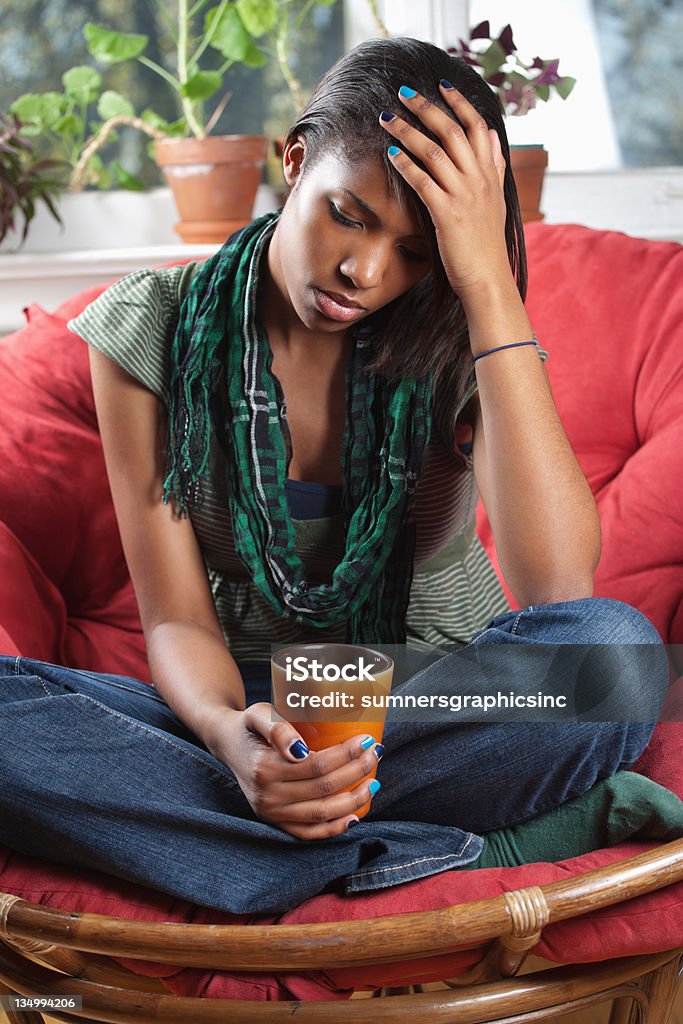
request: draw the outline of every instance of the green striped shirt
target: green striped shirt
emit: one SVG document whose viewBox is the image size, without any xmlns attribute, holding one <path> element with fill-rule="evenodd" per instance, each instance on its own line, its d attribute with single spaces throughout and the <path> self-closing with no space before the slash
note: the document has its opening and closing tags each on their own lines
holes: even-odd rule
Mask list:
<svg viewBox="0 0 683 1024">
<path fill-rule="evenodd" d="M 414 511 L 417 538 L 413 578 L 406 620 L 408 645 L 421 649 L 467 644 L 474 632 L 508 607 L 503 591 L 473 528 L 477 497 L 471 455 L 454 444 L 451 451 L 441 441 L 433 439 L 428 448 L 425 467 L 416 491 Z M 197 263 L 131 273 L 109 288 L 68 325 L 72 331 L 112 359 L 168 405 L 169 355 L 181 304 Z M 345 623 L 311 633 L 306 627 L 281 617 L 258 592 L 234 548 L 228 510 L 225 460 L 214 437 L 210 457 L 210 477 L 204 489 L 204 502 L 191 514 L 226 643 L 237 661 L 268 661 L 272 646 L 298 642 L 344 641 Z M 343 553 L 345 540 L 343 514 L 318 519 L 294 520 L 297 554 L 303 559 L 311 583 L 328 582 Z"/>
</svg>

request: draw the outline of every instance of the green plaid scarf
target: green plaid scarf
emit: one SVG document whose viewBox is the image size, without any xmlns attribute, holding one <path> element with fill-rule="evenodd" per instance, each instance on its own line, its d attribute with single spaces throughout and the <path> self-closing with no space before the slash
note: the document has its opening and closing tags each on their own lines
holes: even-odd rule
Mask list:
<svg viewBox="0 0 683 1024">
<path fill-rule="evenodd" d="M 430 430 L 431 379 L 389 383 L 363 371 L 372 354 L 370 317 L 355 328 L 353 353 L 346 371 L 347 403 L 342 460 L 343 477 L 342 502 L 346 524 L 346 548 L 329 584 L 310 585 L 301 558 L 295 553 L 295 531 L 288 510 L 285 485 L 292 450 L 282 393 L 270 370 L 272 356 L 266 335 L 255 318 L 259 262 L 278 219 L 278 213 L 258 218 L 199 267 L 182 307 L 172 348 L 167 477 L 164 484 L 164 501 L 173 500 L 180 516 L 201 501 L 201 480 L 207 476 L 212 428 L 216 431 L 226 455 L 229 509 L 235 546 L 261 595 L 285 617 L 319 629 L 345 620 L 348 640 L 358 643 L 404 643 L 405 617 L 412 576 L 415 529 L 410 517 L 412 500 Z"/>
</svg>

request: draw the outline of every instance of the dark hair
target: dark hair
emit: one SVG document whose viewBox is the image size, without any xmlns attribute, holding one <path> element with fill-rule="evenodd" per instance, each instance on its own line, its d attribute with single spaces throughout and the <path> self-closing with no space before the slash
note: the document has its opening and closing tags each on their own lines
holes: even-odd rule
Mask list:
<svg viewBox="0 0 683 1024">
<path fill-rule="evenodd" d="M 437 429 L 444 439 L 452 437 L 453 415 L 474 377 L 464 311 L 447 278 L 439 256 L 434 226 L 426 206 L 392 165 L 386 152 L 391 139 L 377 122 L 380 110 L 395 112 L 439 145 L 441 141 L 399 102 L 397 94 L 401 84 L 408 84 L 442 108 L 447 110 L 438 88 L 439 79 L 446 79 L 461 91 L 499 136 L 506 163 L 504 194 L 507 210 L 505 233 L 509 261 L 521 295 L 524 299 L 527 284 L 524 238 L 516 190 L 509 163 L 509 147 L 504 126 L 503 109 L 496 94 L 465 61 L 428 42 L 406 37 L 365 41 L 341 57 L 322 79 L 302 112 L 287 134 L 285 144 L 302 136 L 307 144 L 303 172 L 322 155 L 334 152 L 353 161 L 379 160 L 386 170 L 390 193 L 415 213 L 429 241 L 433 264 L 429 274 L 381 312 L 374 359 L 368 368 L 391 379 L 419 377 L 432 371 L 438 395 L 448 396 L 445 404 L 438 401 L 434 411 Z"/>
</svg>

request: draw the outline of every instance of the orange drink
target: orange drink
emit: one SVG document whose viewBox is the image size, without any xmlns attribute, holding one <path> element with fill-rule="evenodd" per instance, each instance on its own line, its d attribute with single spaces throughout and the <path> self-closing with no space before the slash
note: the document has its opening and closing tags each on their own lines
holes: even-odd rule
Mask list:
<svg viewBox="0 0 683 1024">
<path fill-rule="evenodd" d="M 371 735 L 378 743 L 382 741 L 387 705 L 386 698 L 391 690 L 394 662 L 389 656 L 379 651 L 358 645 L 329 643 L 317 644 L 296 644 L 282 649 L 271 658 L 271 669 L 274 709 L 277 714 L 294 725 L 309 749 L 317 751 L 342 742 L 356 735 Z M 358 782 L 340 791 L 351 790 L 376 776 L 376 765 L 371 772 Z M 354 813 L 361 817 L 366 815 L 372 805 L 370 801 Z"/>
</svg>

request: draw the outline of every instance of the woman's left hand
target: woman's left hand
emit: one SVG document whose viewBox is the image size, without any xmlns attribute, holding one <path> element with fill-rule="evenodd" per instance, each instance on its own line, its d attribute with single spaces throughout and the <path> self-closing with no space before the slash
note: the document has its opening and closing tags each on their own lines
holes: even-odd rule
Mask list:
<svg viewBox="0 0 683 1024">
<path fill-rule="evenodd" d="M 426 205 L 434 224 L 441 257 L 449 282 L 462 301 L 498 276 L 509 283 L 511 276 L 505 237 L 506 205 L 503 192 L 505 164 L 498 135 L 459 91 L 439 86 L 445 103 L 466 129 L 446 112 L 417 92 L 412 97 L 399 90 L 400 101 L 442 142 L 440 146 L 398 116 L 389 121 L 380 118 L 380 124 L 429 170 L 426 174 L 405 151 L 389 156 L 395 168 L 411 186 Z"/>
</svg>

